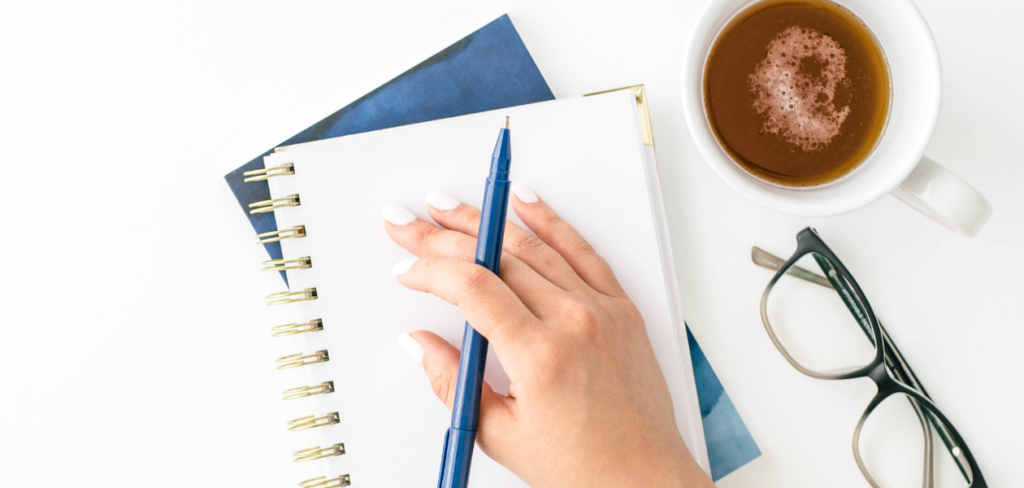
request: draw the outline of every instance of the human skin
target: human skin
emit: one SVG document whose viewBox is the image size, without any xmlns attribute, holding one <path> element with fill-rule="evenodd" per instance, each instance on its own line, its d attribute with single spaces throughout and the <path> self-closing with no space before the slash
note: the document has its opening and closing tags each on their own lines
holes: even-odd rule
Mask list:
<svg viewBox="0 0 1024 488">
<path fill-rule="evenodd" d="M 532 233 L 508 221 L 499 276 L 473 263 L 480 210 L 435 191 L 428 196 L 428 210 L 436 225 L 396 206 L 385 210 L 385 228 L 391 239 L 421 259 L 399 263 L 393 271 L 405 287 L 433 294 L 455 305 L 476 330 L 488 339 L 511 382 L 507 397 L 484 385 L 477 441 L 484 452 L 535 488 L 620 486 L 713 487 L 711 480 L 697 465 L 678 432 L 669 390 L 657 362 L 640 313 L 622 289 L 607 263 L 570 224 L 563 220 L 530 190 L 517 182 L 513 187 L 512 208 Z M 459 350 L 435 334 L 421 329 L 399 339 L 403 347 L 424 369 L 435 394 L 451 410 L 456 390 Z"/>
</svg>

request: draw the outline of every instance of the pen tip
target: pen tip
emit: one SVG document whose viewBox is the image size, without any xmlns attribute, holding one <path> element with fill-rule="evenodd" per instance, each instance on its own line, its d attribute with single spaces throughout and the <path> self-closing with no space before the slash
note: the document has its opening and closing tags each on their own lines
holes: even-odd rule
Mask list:
<svg viewBox="0 0 1024 488">
<path fill-rule="evenodd" d="M 510 128 L 509 127 L 509 118 L 507 115 L 505 120 L 504 127 L 506 129 Z"/>
</svg>

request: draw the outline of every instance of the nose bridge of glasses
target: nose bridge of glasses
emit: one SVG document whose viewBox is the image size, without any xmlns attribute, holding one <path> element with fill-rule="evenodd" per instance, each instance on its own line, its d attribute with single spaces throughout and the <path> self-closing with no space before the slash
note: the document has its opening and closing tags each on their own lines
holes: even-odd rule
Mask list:
<svg viewBox="0 0 1024 488">
<path fill-rule="evenodd" d="M 902 390 L 896 382 L 892 378 L 887 370 L 884 362 L 877 362 L 868 373 L 867 376 L 873 380 L 878 387 L 879 395 L 888 395 Z"/>
</svg>

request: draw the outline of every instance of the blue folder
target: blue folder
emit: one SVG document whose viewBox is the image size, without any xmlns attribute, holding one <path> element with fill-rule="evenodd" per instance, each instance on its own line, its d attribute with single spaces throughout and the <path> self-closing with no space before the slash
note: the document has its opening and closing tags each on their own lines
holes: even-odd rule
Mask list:
<svg viewBox="0 0 1024 488">
<path fill-rule="evenodd" d="M 508 17 L 504 15 L 359 99 L 275 147 L 306 142 L 549 100 L 555 98 Z M 758 456 L 760 452 L 688 328 L 687 333 L 713 479 L 717 480 Z M 262 158 L 272 152 L 271 148 L 224 177 L 257 234 L 277 230 L 274 213 L 249 214 L 248 204 L 272 198 L 266 181 L 243 183 L 243 172 L 264 168 Z M 279 243 L 263 244 L 272 259 L 282 259 Z"/>
<path fill-rule="evenodd" d="M 283 146 L 504 108 L 555 99 L 507 15 L 504 15 L 336 112 L 276 146 Z M 263 168 L 263 157 L 273 152 L 271 148 L 224 177 L 257 234 L 277 230 L 274 213 L 249 214 L 248 204 L 272 198 L 266 181 L 243 183 L 243 172 Z M 280 243 L 263 244 L 272 259 L 282 259 Z"/>
</svg>

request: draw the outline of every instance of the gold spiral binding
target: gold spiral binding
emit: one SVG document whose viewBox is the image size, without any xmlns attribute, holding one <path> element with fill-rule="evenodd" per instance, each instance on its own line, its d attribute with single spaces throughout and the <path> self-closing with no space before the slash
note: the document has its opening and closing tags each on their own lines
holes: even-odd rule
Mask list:
<svg viewBox="0 0 1024 488">
<path fill-rule="evenodd" d="M 293 292 L 288 291 L 272 294 L 265 298 L 269 300 L 268 305 L 277 305 L 317 299 L 317 292 L 315 287 Z"/>
<path fill-rule="evenodd" d="M 289 369 L 317 363 L 320 363 L 329 361 L 329 355 L 327 350 L 320 350 L 313 354 L 309 355 L 303 355 L 300 353 L 290 355 L 279 358 L 275 361 L 286 364 L 279 365 L 277 369 Z"/>
<path fill-rule="evenodd" d="M 247 182 L 263 181 L 276 176 L 291 175 L 295 174 L 293 163 L 286 163 L 280 166 L 244 172 L 242 176 L 248 176 L 242 181 Z"/>
<path fill-rule="evenodd" d="M 298 484 L 302 488 L 337 488 L 351 485 L 350 476 L 347 474 L 330 479 L 326 479 L 326 477 L 322 476 L 304 481 Z"/>
<path fill-rule="evenodd" d="M 304 257 L 291 260 L 279 259 L 269 260 L 262 263 L 265 267 L 261 270 L 266 271 L 278 271 L 294 269 L 306 269 L 312 267 L 312 262 L 310 257 Z"/>
<path fill-rule="evenodd" d="M 281 393 L 284 395 L 283 400 L 287 400 L 301 398 L 314 395 L 331 393 L 335 391 L 334 385 L 333 381 L 325 381 L 319 385 L 313 386 L 305 386 L 286 390 Z"/>
<path fill-rule="evenodd" d="M 340 416 L 338 412 L 334 412 L 320 417 L 316 417 L 312 415 L 299 418 L 288 422 L 289 427 L 288 431 L 294 431 L 305 430 L 340 423 Z"/>
<path fill-rule="evenodd" d="M 255 214 L 272 212 L 276 209 L 281 208 L 301 205 L 299 194 L 294 194 L 286 197 L 275 199 L 261 201 L 249 204 L 250 214 Z"/>
<path fill-rule="evenodd" d="M 343 443 L 340 443 L 324 448 L 315 447 L 301 450 L 294 453 L 295 458 L 294 462 L 303 462 L 341 455 L 345 454 L 345 448 Z"/>
<path fill-rule="evenodd" d="M 323 330 L 322 319 L 315 319 L 311 321 L 303 323 L 293 323 L 274 327 L 270 330 L 275 331 L 271 336 L 274 337 L 284 336 L 310 332 L 321 331 Z"/>
<path fill-rule="evenodd" d="M 306 237 L 306 232 L 304 224 L 287 229 L 274 231 L 263 233 L 256 235 L 259 244 L 263 244 L 275 242 L 290 238 Z"/>
</svg>

